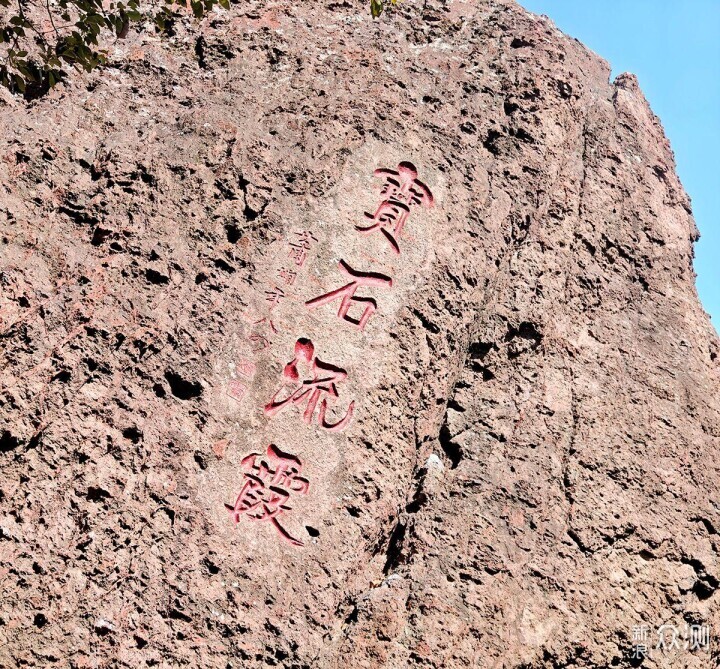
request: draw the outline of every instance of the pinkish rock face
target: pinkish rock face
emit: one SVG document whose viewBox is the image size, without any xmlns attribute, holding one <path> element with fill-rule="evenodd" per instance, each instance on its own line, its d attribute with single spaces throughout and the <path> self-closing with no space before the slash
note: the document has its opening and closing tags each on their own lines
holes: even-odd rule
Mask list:
<svg viewBox="0 0 720 669">
<path fill-rule="evenodd" d="M 402 7 L 375 23 L 352 8 L 250 2 L 202 26 L 202 44 L 184 24 L 166 41 L 140 33 L 115 46 L 112 69 L 72 83 L 29 107 L 9 99 L 2 109 L 0 243 L 0 666 L 41 667 L 187 666 L 192 667 L 706 667 L 712 664 L 718 620 L 718 340 L 696 298 L 692 266 L 693 220 L 664 135 L 631 74 L 609 83 L 607 65 L 552 25 L 508 2 L 454 2 Z"/>
</svg>

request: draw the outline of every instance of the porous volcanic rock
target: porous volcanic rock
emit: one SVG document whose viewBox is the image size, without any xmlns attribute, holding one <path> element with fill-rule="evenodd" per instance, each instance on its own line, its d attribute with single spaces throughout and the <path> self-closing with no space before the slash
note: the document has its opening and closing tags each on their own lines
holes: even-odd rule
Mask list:
<svg viewBox="0 0 720 669">
<path fill-rule="evenodd" d="M 720 656 L 713 640 L 710 649 L 655 649 L 646 660 L 633 658 L 636 626 L 705 625 L 718 632 L 720 497 L 717 337 L 697 299 L 692 264 L 696 228 L 663 131 L 631 74 L 609 82 L 609 65 L 551 24 L 506 0 L 405 2 L 374 22 L 360 2 L 242 2 L 202 22 L 176 21 L 168 38 L 144 29 L 110 45 L 110 67 L 87 77 L 75 74 L 46 97 L 27 104 L 5 95 L 0 107 L 0 385 L 0 667 L 376 668 L 711 667 Z M 265 504 L 248 511 L 248 490 Z"/>
</svg>

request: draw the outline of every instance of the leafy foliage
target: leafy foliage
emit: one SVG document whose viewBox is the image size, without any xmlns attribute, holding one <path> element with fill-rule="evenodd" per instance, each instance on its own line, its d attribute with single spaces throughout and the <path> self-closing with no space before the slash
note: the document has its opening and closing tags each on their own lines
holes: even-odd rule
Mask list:
<svg viewBox="0 0 720 669">
<path fill-rule="evenodd" d="M 370 0 L 370 7 L 373 18 L 377 18 L 381 15 L 385 8 L 386 4 L 386 0 Z M 390 0 L 393 5 L 397 4 L 398 0 Z"/>
<path fill-rule="evenodd" d="M 153 25 L 159 33 L 166 33 L 176 18 L 183 14 L 191 13 L 196 19 L 201 19 L 217 6 L 229 10 L 231 0 L 151 0 L 141 8 L 139 0 L 14 0 L 0 0 L 0 84 L 14 93 L 23 94 L 26 99 L 33 99 L 42 95 L 67 76 L 67 68 L 89 72 L 107 63 L 107 51 L 100 46 L 114 37 L 120 39 L 127 37 L 131 24 L 141 22 Z M 370 10 L 374 18 L 380 17 L 388 0 L 370 0 Z"/>
</svg>

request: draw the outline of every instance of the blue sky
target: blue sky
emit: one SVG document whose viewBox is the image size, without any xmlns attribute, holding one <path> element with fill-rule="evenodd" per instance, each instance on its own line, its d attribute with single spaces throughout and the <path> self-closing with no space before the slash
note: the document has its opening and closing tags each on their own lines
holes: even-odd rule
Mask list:
<svg viewBox="0 0 720 669">
<path fill-rule="evenodd" d="M 695 247 L 695 266 L 698 290 L 705 309 L 711 314 L 716 331 L 720 326 L 720 0 L 519 0 L 520 4 L 533 13 L 548 15 L 562 31 L 578 39 L 610 63 L 614 77 L 626 71 L 636 74 L 641 87 L 653 110 L 660 118 L 674 151 L 679 176 L 692 201 L 694 216 L 702 237 Z"/>
</svg>

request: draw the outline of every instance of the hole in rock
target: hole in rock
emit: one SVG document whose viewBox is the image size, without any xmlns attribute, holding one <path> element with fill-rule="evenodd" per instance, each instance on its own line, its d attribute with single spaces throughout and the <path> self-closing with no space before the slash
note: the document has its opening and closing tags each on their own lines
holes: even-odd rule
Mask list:
<svg viewBox="0 0 720 669">
<path fill-rule="evenodd" d="M 172 394 L 179 399 L 186 400 L 192 399 L 200 396 L 203 391 L 202 385 L 198 382 L 188 381 L 184 379 L 178 374 L 172 371 L 165 372 L 165 378 L 169 383 Z"/>
</svg>

